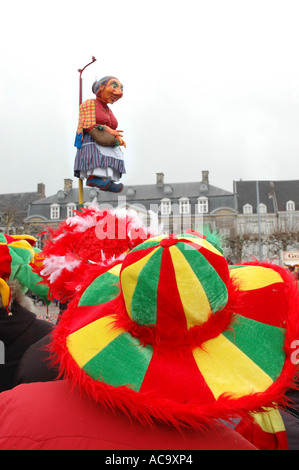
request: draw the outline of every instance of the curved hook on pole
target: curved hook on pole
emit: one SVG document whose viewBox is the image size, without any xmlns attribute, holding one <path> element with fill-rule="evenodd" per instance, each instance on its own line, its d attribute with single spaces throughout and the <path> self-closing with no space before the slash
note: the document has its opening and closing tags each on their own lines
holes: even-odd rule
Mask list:
<svg viewBox="0 0 299 470">
<path fill-rule="evenodd" d="M 83 69 L 78 69 L 78 71 L 80 74 L 81 76 L 86 67 L 90 65 L 97 60 L 96 59 L 93 55 L 92 57 L 92 61 L 90 62 L 86 65 L 85 66 Z"/>
<path fill-rule="evenodd" d="M 96 59 L 93 55 L 92 57 L 92 61 L 87 64 L 82 68 L 84 69 L 78 69 L 79 74 L 80 72 L 79 85 L 79 106 L 81 105 L 82 101 L 82 74 L 86 67 L 87 67 L 96 61 Z"/>
</svg>

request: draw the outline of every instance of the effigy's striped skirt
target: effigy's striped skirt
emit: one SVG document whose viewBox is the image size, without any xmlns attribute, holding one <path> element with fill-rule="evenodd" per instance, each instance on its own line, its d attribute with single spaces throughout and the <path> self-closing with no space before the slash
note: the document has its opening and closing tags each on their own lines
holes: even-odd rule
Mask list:
<svg viewBox="0 0 299 470">
<path fill-rule="evenodd" d="M 74 170 L 75 174 L 81 171 L 91 170 L 97 168 L 111 168 L 119 173 L 120 176 L 126 173 L 123 152 L 120 146 L 116 147 L 106 147 L 98 145 L 89 134 L 85 134 L 83 138 L 82 147 L 77 150 L 74 165 Z"/>
</svg>

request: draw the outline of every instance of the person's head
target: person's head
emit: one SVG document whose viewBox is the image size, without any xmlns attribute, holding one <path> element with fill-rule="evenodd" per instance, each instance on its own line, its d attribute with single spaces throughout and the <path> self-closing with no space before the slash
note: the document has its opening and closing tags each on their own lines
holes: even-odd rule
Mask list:
<svg viewBox="0 0 299 470">
<path fill-rule="evenodd" d="M 39 261 L 39 256 L 40 250 L 35 247 L 36 239 L 29 235 L 11 235 L 0 233 L 0 306 L 9 310 L 12 301 L 20 299 L 19 291 L 25 293 L 30 289 L 46 301 L 48 294 L 48 287 L 44 285 L 40 285 L 42 278 L 34 272 L 36 265 Z"/>
<path fill-rule="evenodd" d="M 33 301 L 30 297 L 23 292 L 22 286 L 19 281 L 16 280 L 8 281 L 7 285 L 5 286 L 2 279 L 0 279 L 0 308 L 6 308 L 7 304 L 5 300 L 5 287 L 8 295 L 9 292 L 11 303 L 15 302 L 22 307 L 34 313 L 38 313 Z"/>
<path fill-rule="evenodd" d="M 106 76 L 97 81 L 93 83 L 92 90 L 96 96 L 98 100 L 106 104 L 112 104 L 118 100 L 123 96 L 123 86 L 121 82 L 115 77 L 111 76 Z"/>
</svg>

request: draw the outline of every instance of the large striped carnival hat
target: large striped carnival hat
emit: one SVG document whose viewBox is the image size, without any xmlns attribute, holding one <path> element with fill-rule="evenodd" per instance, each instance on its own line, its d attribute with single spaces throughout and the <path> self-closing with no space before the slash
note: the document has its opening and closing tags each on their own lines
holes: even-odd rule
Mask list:
<svg viewBox="0 0 299 470">
<path fill-rule="evenodd" d="M 122 262 L 114 264 L 103 274 L 88 281 L 81 289 L 76 300 L 71 304 L 59 323 L 54 334 L 53 348 L 64 372 L 74 383 L 78 383 L 98 401 L 121 409 L 142 420 L 156 420 L 194 426 L 216 419 L 245 415 L 248 411 L 257 412 L 282 402 L 285 392 L 297 370 L 293 360 L 291 342 L 298 337 L 298 294 L 291 277 L 281 268 L 266 264 L 256 263 L 229 267 L 218 245 L 207 236 L 191 232 L 182 235 L 160 236 L 145 241 L 130 251 Z"/>
</svg>

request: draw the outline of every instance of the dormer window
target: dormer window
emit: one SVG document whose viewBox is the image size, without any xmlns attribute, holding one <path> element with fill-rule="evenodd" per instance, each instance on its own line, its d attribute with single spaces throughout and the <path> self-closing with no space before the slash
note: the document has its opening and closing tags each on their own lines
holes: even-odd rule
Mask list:
<svg viewBox="0 0 299 470">
<path fill-rule="evenodd" d="M 60 218 L 60 205 L 55 203 L 50 206 L 50 218 L 52 219 L 56 219 L 56 220 Z"/>
<path fill-rule="evenodd" d="M 252 214 L 253 212 L 253 208 L 251 204 L 245 204 L 243 207 L 243 214 Z"/>
<path fill-rule="evenodd" d="M 206 197 L 202 197 L 198 198 L 198 213 L 208 213 L 208 198 Z"/>
<path fill-rule="evenodd" d="M 74 203 L 70 203 L 68 204 L 67 205 L 67 218 L 72 217 L 76 215 L 75 211 L 76 209 L 76 204 Z"/>
<path fill-rule="evenodd" d="M 179 210 L 180 214 L 189 214 L 190 210 L 190 202 L 188 198 L 181 198 L 179 202 Z"/>
<path fill-rule="evenodd" d="M 167 198 L 168 199 L 164 198 L 166 199 L 161 200 L 161 215 L 169 215 L 171 212 L 171 200 Z"/>
<path fill-rule="evenodd" d="M 265 204 L 261 203 L 259 205 L 259 212 L 260 214 L 264 214 L 267 213 L 267 206 Z"/>
<path fill-rule="evenodd" d="M 295 211 L 295 202 L 291 200 L 289 200 L 288 202 L 287 200 L 286 206 L 286 210 L 289 211 Z"/>
</svg>

